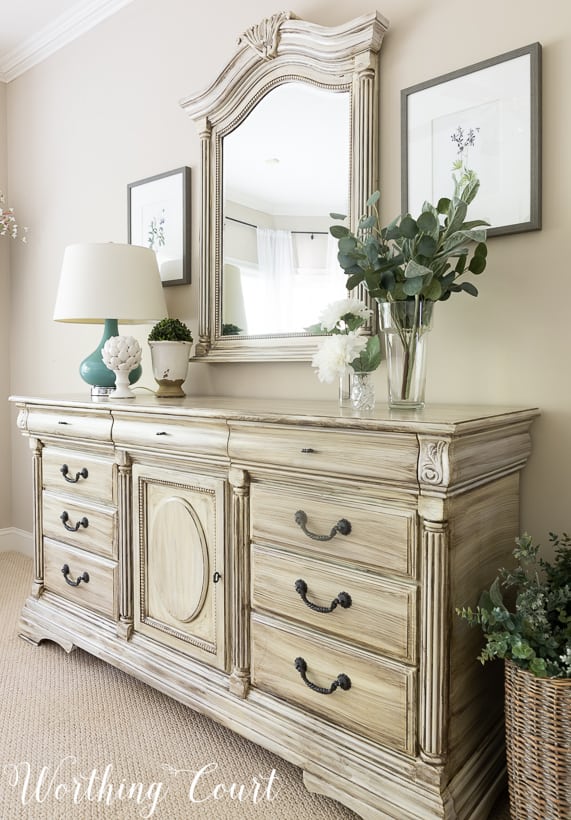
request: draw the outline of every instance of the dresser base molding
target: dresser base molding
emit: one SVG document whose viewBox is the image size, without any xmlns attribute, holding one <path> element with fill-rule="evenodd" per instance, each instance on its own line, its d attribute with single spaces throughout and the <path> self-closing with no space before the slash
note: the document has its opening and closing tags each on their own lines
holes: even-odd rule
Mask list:
<svg viewBox="0 0 571 820">
<path fill-rule="evenodd" d="M 489 738 L 447 785 L 443 785 L 445 767 L 425 764 L 421 760 L 396 753 L 342 730 L 258 690 L 250 690 L 246 698 L 233 693 L 231 676 L 187 658 L 176 652 L 165 652 L 164 646 L 136 633 L 127 641 L 117 633 L 117 625 L 94 613 L 65 611 L 45 594 L 41 599 L 28 598 L 22 610 L 19 626 L 20 637 L 36 646 L 46 639 L 57 643 L 68 653 L 79 648 L 114 666 L 281 757 L 302 769 L 304 782 L 308 790 L 335 799 L 367 820 L 414 820 L 421 818 L 457 818 L 461 820 L 487 820 L 491 808 L 503 789 L 505 776 L 501 763 L 504 752 L 502 731 Z"/>
</svg>

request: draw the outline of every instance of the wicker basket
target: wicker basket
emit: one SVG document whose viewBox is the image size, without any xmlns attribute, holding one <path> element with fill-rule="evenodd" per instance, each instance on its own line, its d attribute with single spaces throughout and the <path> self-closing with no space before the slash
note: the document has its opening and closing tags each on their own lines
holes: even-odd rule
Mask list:
<svg viewBox="0 0 571 820">
<path fill-rule="evenodd" d="M 571 820 L 571 679 L 538 678 L 509 661 L 505 662 L 505 676 L 506 749 L 509 785 L 511 820 Z"/>
</svg>

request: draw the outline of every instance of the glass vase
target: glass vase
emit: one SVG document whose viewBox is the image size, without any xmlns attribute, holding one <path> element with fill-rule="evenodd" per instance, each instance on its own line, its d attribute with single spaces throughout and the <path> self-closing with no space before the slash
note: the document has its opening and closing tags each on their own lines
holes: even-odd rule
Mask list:
<svg viewBox="0 0 571 820">
<path fill-rule="evenodd" d="M 380 304 L 380 319 L 381 329 L 385 336 L 388 383 L 389 406 L 395 408 L 421 409 L 425 402 L 426 368 L 426 335 L 432 326 L 433 302 L 416 297 L 406 301 L 384 302 Z"/>
<path fill-rule="evenodd" d="M 375 404 L 375 394 L 374 383 L 371 372 L 354 372 L 352 377 L 351 400 L 351 404 L 354 409 L 361 411 L 373 411 Z"/>
<path fill-rule="evenodd" d="M 351 400 L 352 378 L 353 371 L 348 368 L 339 378 L 339 385 L 338 402 L 340 408 L 347 407 L 351 407 Z"/>
</svg>

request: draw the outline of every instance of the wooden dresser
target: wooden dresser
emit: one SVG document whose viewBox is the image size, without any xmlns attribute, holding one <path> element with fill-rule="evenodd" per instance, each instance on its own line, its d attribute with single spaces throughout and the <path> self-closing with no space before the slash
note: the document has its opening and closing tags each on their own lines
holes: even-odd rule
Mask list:
<svg viewBox="0 0 571 820">
<path fill-rule="evenodd" d="M 471 605 L 509 557 L 519 528 L 519 478 L 530 453 L 530 426 L 538 410 L 503 407 L 432 406 L 421 412 L 391 411 L 383 406 L 367 417 L 354 416 L 331 403 L 204 398 L 98 401 L 71 397 L 17 398 L 19 429 L 30 438 L 34 465 L 35 580 L 21 617 L 20 634 L 34 643 L 50 638 L 68 651 L 78 645 L 303 768 L 306 787 L 339 800 L 364 818 L 487 818 L 504 780 L 501 667 L 482 668 L 476 660 L 480 637 L 455 615 L 455 606 Z"/>
</svg>

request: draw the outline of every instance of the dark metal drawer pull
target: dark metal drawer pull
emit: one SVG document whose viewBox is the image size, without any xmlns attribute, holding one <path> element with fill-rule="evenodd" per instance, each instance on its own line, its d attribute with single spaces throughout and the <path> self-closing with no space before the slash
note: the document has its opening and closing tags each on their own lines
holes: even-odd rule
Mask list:
<svg viewBox="0 0 571 820">
<path fill-rule="evenodd" d="M 302 448 L 301 450 L 301 453 L 307 453 L 309 454 L 317 452 L 312 448 L 310 447 L 306 448 Z"/>
<path fill-rule="evenodd" d="M 83 581 L 84 583 L 88 583 L 90 579 L 87 571 L 85 571 L 74 581 L 70 580 L 68 576 L 70 572 L 69 564 L 64 564 L 61 569 L 61 571 L 67 584 L 71 586 L 76 587 Z"/>
<path fill-rule="evenodd" d="M 77 521 L 75 525 L 70 525 L 67 523 L 69 520 L 69 514 L 65 511 L 59 516 L 66 530 L 73 532 L 77 532 L 80 526 L 87 528 L 89 524 L 88 518 L 84 517 Z"/>
<path fill-rule="evenodd" d="M 331 540 L 337 533 L 344 535 L 349 535 L 351 531 L 351 525 L 349 521 L 345 519 L 340 519 L 332 528 L 329 535 L 320 535 L 310 532 L 306 527 L 308 518 L 306 513 L 302 510 L 298 510 L 295 514 L 295 521 L 307 536 L 314 540 L 325 541 Z"/>
<path fill-rule="evenodd" d="M 165 431 L 158 431 L 160 432 L 156 432 L 156 436 L 165 436 L 169 434 Z"/>
<path fill-rule="evenodd" d="M 308 607 L 314 611 L 322 613 L 329 613 L 334 611 L 339 604 L 343 608 L 349 608 L 352 603 L 352 598 L 347 592 L 340 592 L 336 598 L 331 603 L 330 607 L 320 606 L 308 600 L 306 596 L 308 588 L 306 582 L 302 579 L 295 580 L 295 590 L 300 596 L 302 600 Z"/>
<path fill-rule="evenodd" d="M 309 688 L 318 693 L 326 695 L 332 694 L 336 689 L 340 688 L 346 691 L 351 688 L 351 681 L 349 677 L 342 673 L 338 675 L 329 688 L 320 687 L 308 680 L 306 675 L 307 671 L 307 662 L 301 657 L 297 657 L 294 662 L 295 667 L 304 682 Z"/>
<path fill-rule="evenodd" d="M 87 468 L 83 468 L 78 472 L 76 474 L 74 478 L 68 476 L 69 468 L 67 464 L 63 464 L 60 469 L 60 471 L 67 482 L 72 483 L 77 483 L 80 478 L 87 479 L 88 477 L 88 472 Z"/>
</svg>

